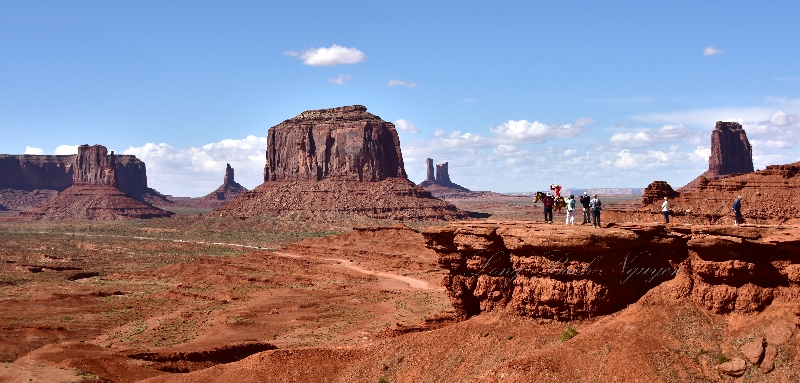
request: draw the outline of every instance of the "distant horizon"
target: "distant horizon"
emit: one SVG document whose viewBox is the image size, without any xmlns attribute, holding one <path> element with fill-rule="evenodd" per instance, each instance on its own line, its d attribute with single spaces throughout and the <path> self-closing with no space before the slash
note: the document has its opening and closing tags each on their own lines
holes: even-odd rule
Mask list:
<svg viewBox="0 0 800 383">
<path fill-rule="evenodd" d="M 647 185 L 653 178 L 683 186 L 707 169 L 711 133 L 717 120 L 741 122 L 753 147 L 754 168 L 800 161 L 800 40 L 796 38 L 800 2 L 708 2 L 678 1 L 663 3 L 513 3 L 391 1 L 368 3 L 345 0 L 334 3 L 314 1 L 201 3 L 179 0 L 172 2 L 73 2 L 8 0 L 0 16 L 0 153 L 71 154 L 80 143 L 102 144 L 119 154 L 133 154 L 147 163 L 150 187 L 170 195 L 201 196 L 218 186 L 227 162 L 237 170 L 237 180 L 249 189 L 261 183 L 269 128 L 308 110 L 359 104 L 397 127 L 409 179 L 416 182 L 425 178 L 425 158 L 449 162 L 451 179 L 473 190 L 525 190 L 552 183 L 590 185 Z"/>
</svg>

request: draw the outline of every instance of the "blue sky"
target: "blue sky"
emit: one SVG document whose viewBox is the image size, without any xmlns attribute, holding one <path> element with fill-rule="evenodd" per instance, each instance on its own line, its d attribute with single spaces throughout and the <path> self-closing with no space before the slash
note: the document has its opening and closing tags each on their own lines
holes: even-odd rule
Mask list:
<svg viewBox="0 0 800 383">
<path fill-rule="evenodd" d="M 753 145 L 755 167 L 800 161 L 800 29 L 796 22 L 800 2 L 665 2 L 661 4 L 586 2 L 300 2 L 123 2 L 5 1 L 0 10 L 0 153 L 70 153 L 78 144 L 102 144 L 118 152 L 135 154 L 147 162 L 149 185 L 164 193 L 185 196 L 205 195 L 221 183 L 226 162 L 235 167 L 238 181 L 251 188 L 261 183 L 267 129 L 306 110 L 357 104 L 399 127 L 407 174 L 415 183 L 425 178 L 424 158 L 450 162 L 451 180 L 474 190 L 515 191 L 541 190 L 554 181 L 569 187 L 643 187 L 656 178 L 680 187 L 706 169 L 711 130 L 718 119 L 742 122 Z"/>
</svg>

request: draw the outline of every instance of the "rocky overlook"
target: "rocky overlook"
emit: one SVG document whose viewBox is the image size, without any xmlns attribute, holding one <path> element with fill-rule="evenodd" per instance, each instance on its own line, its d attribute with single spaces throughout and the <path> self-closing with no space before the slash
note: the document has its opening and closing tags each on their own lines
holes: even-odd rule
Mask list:
<svg viewBox="0 0 800 383">
<path fill-rule="evenodd" d="M 471 316 L 485 311 L 506 310 L 522 316 L 572 320 L 613 313 L 638 300 L 660 283 L 670 281 L 661 292 L 672 298 L 694 302 L 715 313 L 749 313 L 763 310 L 775 301 L 790 302 L 800 294 L 800 240 L 795 229 L 629 224 L 607 229 L 574 230 L 522 222 L 503 223 L 460 223 L 423 230 L 427 246 L 437 252 L 440 266 L 450 271 L 444 282 L 454 307 L 461 316 Z"/>
</svg>

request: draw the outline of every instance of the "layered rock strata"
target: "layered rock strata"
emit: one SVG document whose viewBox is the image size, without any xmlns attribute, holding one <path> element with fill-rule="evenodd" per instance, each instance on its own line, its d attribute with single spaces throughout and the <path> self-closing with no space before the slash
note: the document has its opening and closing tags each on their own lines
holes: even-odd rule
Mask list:
<svg viewBox="0 0 800 383">
<path fill-rule="evenodd" d="M 800 297 L 800 237 L 795 230 L 778 228 L 755 228 L 694 226 L 630 225 L 605 229 L 576 230 L 519 222 L 515 223 L 458 223 L 443 227 L 432 227 L 423 231 L 427 246 L 437 252 L 439 265 L 450 272 L 443 281 L 454 308 L 460 316 L 467 317 L 486 311 L 504 310 L 522 316 L 574 320 L 612 313 L 639 299 L 656 286 L 668 280 L 661 291 L 672 299 L 692 301 L 715 313 L 746 313 L 760 311 L 775 301 L 790 302 Z"/>
<path fill-rule="evenodd" d="M 35 207 L 23 213 L 25 217 L 33 219 L 52 220 L 78 220 L 82 219 L 97 220 L 116 220 L 169 217 L 172 213 L 159 209 L 135 199 L 126 193 L 117 188 L 116 168 L 114 152 L 109 155 L 106 148 L 100 145 L 83 145 L 78 148 L 78 153 L 75 157 L 73 176 L 73 185 L 61 192 L 57 196 L 46 203 Z"/>
<path fill-rule="evenodd" d="M 306 111 L 269 129 L 268 136 L 267 161 L 264 172 L 265 183 L 217 210 L 208 216 L 250 218 L 291 213 L 306 218 L 358 215 L 382 219 L 438 220 L 463 218 L 467 216 L 451 204 L 435 198 L 428 192 L 416 186 L 406 178 L 398 136 L 394 125 L 366 111 L 366 106 L 355 105 L 328 109 Z"/>
</svg>

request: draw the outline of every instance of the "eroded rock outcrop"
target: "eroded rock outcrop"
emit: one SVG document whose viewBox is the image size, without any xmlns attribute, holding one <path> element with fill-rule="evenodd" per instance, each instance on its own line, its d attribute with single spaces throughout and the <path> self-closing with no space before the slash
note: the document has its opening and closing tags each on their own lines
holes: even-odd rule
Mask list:
<svg viewBox="0 0 800 383">
<path fill-rule="evenodd" d="M 393 124 L 367 112 L 365 106 L 356 105 L 327 109 L 306 111 L 271 128 L 268 133 L 267 161 L 264 172 L 265 183 L 228 204 L 217 209 L 209 217 L 237 217 L 243 219 L 291 213 L 306 218 L 358 215 L 383 219 L 439 220 L 463 218 L 467 215 L 450 204 L 434 197 L 427 191 L 418 187 L 406 178 L 398 136 Z"/>
<path fill-rule="evenodd" d="M 23 213 L 23 217 L 45 220 L 73 220 L 77 219 L 104 220 L 119 220 L 164 217 L 170 217 L 172 213 L 159 209 L 135 199 L 126 193 L 117 188 L 116 165 L 113 152 L 109 155 L 106 148 L 101 145 L 82 145 L 78 149 L 74 164 L 73 185 L 61 192 L 57 196 L 46 203 L 35 207 Z"/>
<path fill-rule="evenodd" d="M 792 272 L 800 266 L 800 237 L 792 229 L 697 226 L 631 225 L 600 230 L 573 230 L 530 223 L 457 223 L 444 227 L 433 227 L 423 231 L 427 246 L 437 252 L 440 266 L 450 271 L 443 282 L 458 315 L 466 317 L 485 311 L 506 310 L 523 316 L 574 320 L 615 312 L 636 301 L 662 282 L 671 281 L 665 290 L 670 299 L 694 301 L 714 313 L 746 313 L 760 311 L 775 301 L 792 302 L 800 293 L 800 282 Z"/>
<path fill-rule="evenodd" d="M 654 203 L 658 201 L 662 201 L 664 197 L 670 198 L 671 199 L 679 196 L 681 194 L 675 191 L 666 181 L 655 181 L 650 184 L 645 189 L 642 196 L 642 205 L 649 205 Z"/>
</svg>

